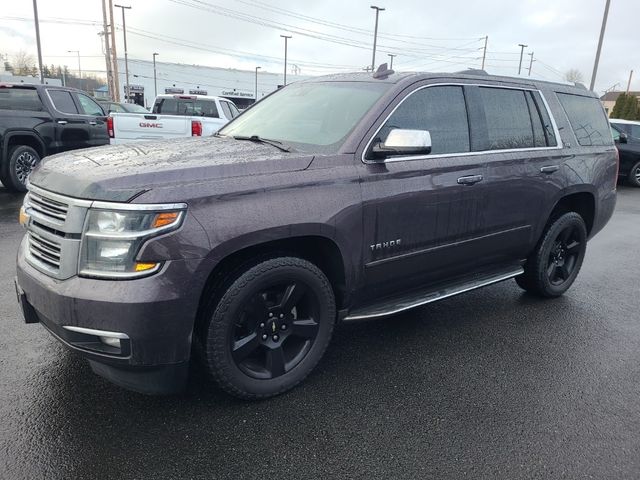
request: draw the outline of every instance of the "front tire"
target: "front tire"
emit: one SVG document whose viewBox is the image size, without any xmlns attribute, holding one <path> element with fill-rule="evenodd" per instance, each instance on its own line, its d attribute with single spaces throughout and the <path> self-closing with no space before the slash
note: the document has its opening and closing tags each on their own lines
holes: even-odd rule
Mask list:
<svg viewBox="0 0 640 480">
<path fill-rule="evenodd" d="M 3 166 L 2 179 L 3 183 L 8 190 L 15 192 L 26 192 L 26 182 L 29 175 L 36 166 L 40 163 L 41 159 L 36 150 L 31 147 L 24 145 L 20 145 L 10 149 L 6 162 Z"/>
<path fill-rule="evenodd" d="M 545 298 L 554 298 L 562 295 L 571 287 L 579 272 L 586 252 L 587 232 L 584 220 L 580 215 L 574 212 L 570 212 L 562 215 L 549 225 L 537 247 L 527 260 L 524 266 L 524 273 L 515 279 L 520 287 L 529 292 Z"/>
<path fill-rule="evenodd" d="M 261 262 L 238 275 L 210 311 L 209 323 L 204 338 L 206 362 L 210 372 L 222 389 L 234 396 L 245 399 L 263 399 L 285 392 L 300 383 L 318 363 L 325 351 L 331 338 L 336 315 L 334 294 L 328 279 L 318 267 L 308 261 L 295 257 L 279 257 Z"/>
<path fill-rule="evenodd" d="M 630 170 L 628 176 L 628 180 L 629 184 L 635 187 L 640 187 L 640 162 L 637 162 Z"/>
</svg>

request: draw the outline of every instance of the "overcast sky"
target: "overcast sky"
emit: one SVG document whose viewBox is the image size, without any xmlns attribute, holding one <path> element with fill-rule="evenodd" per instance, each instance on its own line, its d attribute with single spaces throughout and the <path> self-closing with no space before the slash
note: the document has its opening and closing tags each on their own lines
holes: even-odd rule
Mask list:
<svg viewBox="0 0 640 480">
<path fill-rule="evenodd" d="M 257 66 L 272 72 L 282 71 L 284 44 L 280 34 L 289 34 L 289 63 L 298 67 L 301 74 L 311 75 L 360 69 L 371 63 L 371 50 L 375 13 L 369 6 L 374 2 L 387 9 L 380 16 L 377 65 L 391 53 L 395 53 L 394 70 L 453 71 L 480 66 L 485 34 L 489 36 L 486 69 L 494 74 L 517 75 L 520 49 L 519 43 L 526 44 L 522 75 L 527 75 L 530 57 L 526 53 L 534 52 L 532 76 L 550 80 L 561 80 L 565 71 L 574 68 L 581 72 L 587 85 L 590 80 L 605 0 L 457 0 L 439 1 L 413 0 L 149 0 L 121 0 L 133 8 L 126 12 L 129 58 L 151 60 L 153 51 L 159 53 L 158 61 L 251 69 Z M 46 64 L 64 64 L 76 70 L 77 58 L 67 50 L 80 50 L 83 71 L 105 71 L 101 36 L 102 12 L 100 0 L 38 0 L 43 58 Z M 618 83 L 625 89 L 630 69 L 638 71 L 631 88 L 640 91 L 640 36 L 638 32 L 640 0 L 612 0 L 596 86 L 600 92 Z M 0 53 L 10 58 L 20 49 L 36 54 L 32 6 L 30 1 L 4 2 L 0 15 Z M 120 9 L 116 9 L 118 56 L 123 55 Z M 135 75 L 135 62 L 130 69 Z"/>
</svg>

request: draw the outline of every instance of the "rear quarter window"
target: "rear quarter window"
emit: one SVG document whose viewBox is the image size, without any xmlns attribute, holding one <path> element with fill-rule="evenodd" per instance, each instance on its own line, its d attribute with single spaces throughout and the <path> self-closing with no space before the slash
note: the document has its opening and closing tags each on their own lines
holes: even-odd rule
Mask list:
<svg viewBox="0 0 640 480">
<path fill-rule="evenodd" d="M 599 99 L 595 98 L 578 95 L 562 93 L 557 93 L 557 97 L 566 113 L 579 145 L 584 146 L 600 146 L 611 145 L 613 141 L 610 130 L 608 120 Z"/>
<path fill-rule="evenodd" d="M 5 110 L 16 110 L 39 111 L 43 111 L 43 105 L 36 90 L 32 88 L 10 88 L 2 87 L 0 90 L 0 109 Z"/>
</svg>

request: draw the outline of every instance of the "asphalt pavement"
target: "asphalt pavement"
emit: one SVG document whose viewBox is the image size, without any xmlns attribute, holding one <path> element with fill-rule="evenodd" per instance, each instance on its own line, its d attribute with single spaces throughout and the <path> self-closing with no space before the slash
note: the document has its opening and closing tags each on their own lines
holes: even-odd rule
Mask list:
<svg viewBox="0 0 640 480">
<path fill-rule="evenodd" d="M 609 225 L 589 243 L 586 261 L 574 287 L 561 299 L 543 301 L 524 294 L 512 280 L 452 298 L 387 319 L 338 327 L 327 353 L 314 373 L 300 386 L 289 393 L 267 401 L 249 403 L 230 398 L 209 383 L 202 369 L 194 369 L 186 394 L 170 397 L 149 397 L 123 390 L 94 375 L 84 360 L 60 345 L 39 325 L 23 324 L 14 293 L 15 253 L 23 232 L 16 219 L 21 198 L 0 189 L 0 478 L 7 479 L 391 479 L 496 479 L 555 478 L 640 479 L 640 191 L 620 186 L 617 209 Z"/>
</svg>

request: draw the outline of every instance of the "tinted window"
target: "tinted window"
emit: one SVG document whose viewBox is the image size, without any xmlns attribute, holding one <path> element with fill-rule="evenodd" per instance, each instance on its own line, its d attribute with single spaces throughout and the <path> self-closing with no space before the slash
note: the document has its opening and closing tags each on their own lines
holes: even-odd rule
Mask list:
<svg viewBox="0 0 640 480">
<path fill-rule="evenodd" d="M 627 124 L 629 135 L 635 139 L 640 139 L 640 125 L 631 124 Z"/>
<path fill-rule="evenodd" d="M 85 114 L 90 115 L 96 116 L 100 116 L 104 115 L 102 108 L 93 100 L 87 96 L 82 94 L 78 94 L 78 99 L 80 103 L 82 109 Z"/>
<path fill-rule="evenodd" d="M 488 149 L 492 150 L 535 147 L 534 132 L 524 91 L 512 89 L 492 88 L 480 87 L 480 97 L 484 107 L 489 144 Z"/>
<path fill-rule="evenodd" d="M 611 145 L 612 139 L 609 124 L 599 99 L 570 94 L 558 93 L 557 95 L 568 117 L 573 130 L 577 138 L 578 142 L 581 146 L 592 146 Z"/>
<path fill-rule="evenodd" d="M 224 101 L 220 101 L 221 107 L 224 113 L 226 118 L 230 120 L 231 118 L 232 120 L 233 116 L 229 106 L 229 103 Z"/>
<path fill-rule="evenodd" d="M 468 152 L 470 148 L 467 114 L 462 87 L 455 86 L 425 87 L 405 99 L 387 121 L 377 137 L 383 142 L 393 128 L 404 129 L 428 130 L 431 136 L 432 144 L 431 154 L 438 154 Z"/>
<path fill-rule="evenodd" d="M 611 130 L 611 131 L 614 141 L 619 141 L 620 137 L 620 132 L 616 129 L 612 127 Z"/>
<path fill-rule="evenodd" d="M 39 111 L 43 109 L 42 103 L 35 89 L 18 88 L 10 87 L 12 88 L 0 87 L 0 109 L 7 110 L 20 110 Z"/>
<path fill-rule="evenodd" d="M 55 107 L 59 112 L 66 113 L 77 114 L 78 111 L 70 93 L 68 91 L 56 90 L 49 90 L 48 92 L 53 103 Z"/>
<path fill-rule="evenodd" d="M 215 118 L 219 118 L 216 106 L 214 100 L 193 99 L 185 98 L 163 98 L 154 105 L 153 113 L 174 115 L 195 116 L 202 116 Z"/>
<path fill-rule="evenodd" d="M 122 104 L 124 105 L 118 107 L 122 108 L 122 112 L 123 111 L 131 113 L 150 113 L 147 109 L 140 105 L 136 104 Z"/>
</svg>

